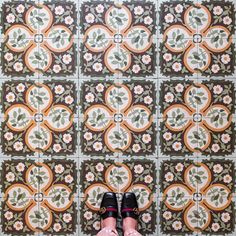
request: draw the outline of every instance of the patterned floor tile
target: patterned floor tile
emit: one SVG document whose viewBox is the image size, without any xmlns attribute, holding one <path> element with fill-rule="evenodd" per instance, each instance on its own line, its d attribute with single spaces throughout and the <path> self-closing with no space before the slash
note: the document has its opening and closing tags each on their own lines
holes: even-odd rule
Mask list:
<svg viewBox="0 0 236 236">
<path fill-rule="evenodd" d="M 177 160 L 172 160 L 170 161 L 164 161 L 161 165 L 160 181 L 163 198 L 161 206 L 161 229 L 164 234 L 173 233 L 183 234 L 196 232 L 200 232 L 206 234 L 219 234 L 232 233 L 234 230 L 234 204 L 232 200 L 232 195 L 235 191 L 234 187 L 235 181 L 235 166 L 233 162 L 228 160 L 205 160 L 201 162 L 197 162 Z M 191 196 L 191 198 L 187 198 L 186 196 Z"/>
<path fill-rule="evenodd" d="M 109 191 L 120 193 L 131 191 L 136 194 L 140 210 L 140 230 L 143 235 L 148 235 L 155 232 L 156 222 L 156 198 L 154 197 L 156 190 L 156 167 L 155 162 L 146 160 L 147 161 L 125 161 L 122 163 L 115 163 L 112 161 L 93 160 L 82 161 L 81 166 L 81 174 L 80 183 L 82 194 L 84 194 L 84 201 L 82 201 L 80 209 L 81 217 L 80 219 L 81 223 L 81 228 L 84 234 L 89 235 L 95 235 L 99 227 L 98 223 L 100 219 L 98 212 L 103 193 Z"/>
<path fill-rule="evenodd" d="M 116 152 L 122 152 L 126 154 L 145 155 L 152 154 L 155 150 L 155 142 L 156 138 L 155 129 L 155 122 L 153 118 L 153 115 L 155 111 L 155 93 L 156 91 L 155 84 L 151 82 L 125 82 L 122 84 L 114 84 L 110 82 L 104 82 L 98 81 L 96 82 L 84 82 L 81 89 L 81 113 L 84 114 L 84 122 L 82 126 L 81 141 L 82 152 L 85 154 L 94 155 L 99 155 L 112 154 Z"/>
<path fill-rule="evenodd" d="M 181 76 L 190 76 L 194 73 L 200 73 L 209 76 L 222 76 L 234 74 L 235 58 L 233 53 L 235 45 L 232 42 L 232 37 L 235 31 L 235 25 L 234 21 L 235 17 L 235 7 L 232 2 L 222 2 L 213 0 L 209 2 L 205 1 L 200 4 L 199 1 L 186 1 L 184 4 L 179 1 L 165 1 L 161 4 L 160 11 L 160 32 L 163 37 L 163 41 L 160 47 L 160 61 L 161 71 L 163 75 L 174 76 L 176 75 Z"/>
<path fill-rule="evenodd" d="M 165 81 L 161 84 L 160 93 L 161 93 L 160 97 L 161 111 L 163 119 L 161 126 L 161 135 L 160 139 L 161 143 L 161 150 L 163 154 L 171 155 L 190 155 L 196 152 L 202 153 L 204 155 L 217 155 L 222 156 L 232 154 L 235 148 L 235 140 L 234 136 L 235 130 L 235 124 L 232 117 L 235 112 L 235 87 L 233 82 L 213 80 L 211 81 L 203 81 L 200 83 L 173 81 Z"/>
<path fill-rule="evenodd" d="M 81 48 L 81 62 L 82 74 L 92 76 L 98 76 L 112 75 L 120 72 L 126 76 L 146 76 L 154 74 L 156 65 L 155 54 L 155 45 L 153 39 L 155 36 L 156 13 L 155 4 L 147 1 L 138 1 L 134 3 L 124 2 L 120 4 L 113 3 L 113 1 L 108 2 L 88 1 L 81 4 L 81 33 L 84 38 Z"/>
<path fill-rule="evenodd" d="M 76 100 L 77 102 L 76 85 L 74 82 L 66 81 L 52 81 L 46 81 L 43 83 L 35 83 L 32 81 L 21 81 L 13 82 L 9 81 L 2 84 L 3 94 L 2 109 L 5 119 L 2 123 L 2 150 L 5 155 L 17 156 L 19 155 L 23 156 L 32 155 L 36 152 L 42 152 L 46 155 L 66 155 L 73 154 L 75 151 L 77 143 L 77 130 L 75 122 Z"/>
<path fill-rule="evenodd" d="M 25 160 L 16 160 L 12 161 L 4 161 L 1 166 L 2 175 L 7 177 L 1 179 L 2 191 L 4 195 L 2 206 L 2 229 L 4 233 L 8 235 L 17 234 L 28 234 L 32 235 L 36 232 L 41 232 L 57 234 L 58 233 L 68 234 L 74 232 L 76 227 L 76 219 L 77 215 L 75 194 L 77 186 L 76 182 L 77 174 L 76 163 L 72 161 L 58 160 L 44 161 L 44 163 Z"/>
<path fill-rule="evenodd" d="M 75 47 L 75 40 L 77 16 L 76 7 L 73 2 L 61 2 L 57 4 L 45 1 L 43 4 L 39 4 L 32 2 L 25 3 L 24 1 L 16 2 L 7 2 L 7 1 L 2 4 L 2 24 L 5 41 L 2 46 L 1 57 L 3 61 L 2 66 L 2 73 L 11 77 L 33 75 L 36 73 L 42 73 L 46 75 L 55 76 L 59 74 L 65 76 L 70 75 L 75 73 L 76 65 L 76 60 L 72 60 L 72 58 L 76 58 Z"/>
</svg>

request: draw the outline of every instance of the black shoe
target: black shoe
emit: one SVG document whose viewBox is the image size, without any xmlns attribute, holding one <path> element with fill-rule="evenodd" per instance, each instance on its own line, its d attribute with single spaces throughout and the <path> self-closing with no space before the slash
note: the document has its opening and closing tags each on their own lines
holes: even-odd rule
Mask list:
<svg viewBox="0 0 236 236">
<path fill-rule="evenodd" d="M 123 218 L 130 217 L 137 219 L 139 215 L 138 205 L 136 197 L 134 193 L 128 192 L 126 193 L 124 193 L 121 206 L 121 214 Z"/>
<path fill-rule="evenodd" d="M 116 194 L 112 192 L 106 192 L 108 193 L 104 193 L 100 208 L 99 212 L 101 216 L 102 219 L 107 219 L 105 218 L 112 217 L 117 218 L 118 214 L 118 206 L 117 201 Z"/>
</svg>

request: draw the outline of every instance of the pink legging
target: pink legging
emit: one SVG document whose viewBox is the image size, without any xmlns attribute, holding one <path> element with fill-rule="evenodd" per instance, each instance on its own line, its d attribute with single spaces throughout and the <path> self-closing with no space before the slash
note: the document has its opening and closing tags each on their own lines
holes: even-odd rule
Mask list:
<svg viewBox="0 0 236 236">
<path fill-rule="evenodd" d="M 106 227 L 102 229 L 98 232 L 97 236 L 118 236 L 118 232 L 114 229 L 107 227 Z M 131 229 L 129 230 L 128 230 L 124 232 L 124 236 L 143 236 L 136 231 L 136 230 Z"/>
</svg>

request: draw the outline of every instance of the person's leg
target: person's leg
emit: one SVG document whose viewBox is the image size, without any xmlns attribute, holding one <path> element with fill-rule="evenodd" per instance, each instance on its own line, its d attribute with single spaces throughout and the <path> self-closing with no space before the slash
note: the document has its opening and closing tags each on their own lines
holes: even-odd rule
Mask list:
<svg viewBox="0 0 236 236">
<path fill-rule="evenodd" d="M 112 217 L 109 217 L 104 220 L 102 220 L 101 225 L 101 229 L 97 235 L 98 236 L 117 236 L 118 234 L 116 230 L 116 219 Z"/>
<path fill-rule="evenodd" d="M 123 219 L 123 226 L 124 236 L 140 236 L 142 235 L 138 233 L 137 230 L 137 220 L 131 217 L 127 217 Z"/>
</svg>

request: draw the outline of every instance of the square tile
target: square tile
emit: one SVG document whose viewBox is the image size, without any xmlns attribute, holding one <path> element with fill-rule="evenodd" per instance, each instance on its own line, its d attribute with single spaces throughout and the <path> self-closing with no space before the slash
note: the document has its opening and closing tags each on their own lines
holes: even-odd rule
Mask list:
<svg viewBox="0 0 236 236">
<path fill-rule="evenodd" d="M 233 117 L 235 114 L 235 84 L 231 81 L 221 81 L 217 80 L 205 81 L 199 81 L 194 83 L 190 81 L 180 82 L 182 81 L 163 81 L 160 86 L 161 131 L 160 132 L 161 150 L 164 155 L 191 155 L 195 153 L 212 156 L 224 156 L 234 153 L 235 147 L 235 124 Z"/>
<path fill-rule="evenodd" d="M 12 2 L 4 1 L 2 4 L 2 20 L 3 33 L 5 40 L 2 46 L 3 49 L 1 53 L 2 63 L 2 74 L 13 77 L 19 76 L 32 76 L 35 74 L 44 74 L 48 76 L 58 76 L 58 74 L 65 76 L 71 75 L 75 73 L 77 64 L 75 46 L 76 41 L 77 15 L 76 3 L 69 1 L 60 2 L 60 4 L 56 4 L 52 2 L 44 1 L 41 5 L 36 2 L 27 2 L 22 1 L 16 2 Z"/>
<path fill-rule="evenodd" d="M 156 192 L 156 167 L 155 162 L 147 160 L 124 161 L 121 163 L 116 163 L 111 160 L 94 160 L 84 160 L 81 164 L 80 186 L 81 194 L 84 195 L 80 208 L 80 223 L 83 234 L 88 235 L 95 235 L 99 227 L 98 223 L 100 218 L 98 212 L 102 198 L 104 192 L 111 191 L 115 192 L 119 195 L 120 193 L 132 191 L 136 194 L 139 206 L 140 214 L 140 233 L 143 235 L 149 235 L 155 232 L 156 222 L 156 197 L 154 197 Z M 119 197 L 120 201 L 121 197 Z"/>
<path fill-rule="evenodd" d="M 140 1 L 119 3 L 111 1 L 106 2 L 96 1 L 83 1 L 80 10 L 81 14 L 81 36 L 84 40 L 81 46 L 81 56 L 80 60 L 81 64 L 81 74 L 92 77 L 119 74 L 126 76 L 146 77 L 155 74 L 156 66 L 156 48 L 155 44 L 156 22 L 156 7 L 154 1 Z"/>
<path fill-rule="evenodd" d="M 25 156 L 32 155 L 35 153 L 42 152 L 46 155 L 69 155 L 75 152 L 77 144 L 77 127 L 75 113 L 76 115 L 77 104 L 76 83 L 69 81 L 46 81 L 42 83 L 36 83 L 33 81 L 25 81 L 7 81 L 2 84 L 3 94 L 2 107 L 2 111 L 5 117 L 2 123 L 2 148 L 4 155 L 17 156 Z"/>
<path fill-rule="evenodd" d="M 155 133 L 156 126 L 154 116 L 156 108 L 156 84 L 152 82 L 137 81 L 118 83 L 113 83 L 106 81 L 97 81 L 95 82 L 84 82 L 81 86 L 81 113 L 84 117 L 81 130 L 81 140 L 80 138 L 82 152 L 87 155 L 111 155 L 118 152 L 121 152 L 126 155 L 150 155 L 156 150 L 156 131 Z"/>
<path fill-rule="evenodd" d="M 195 162 L 187 160 L 171 160 L 169 161 L 163 161 L 161 165 L 160 179 L 161 189 L 163 196 L 162 203 L 160 208 L 161 222 L 161 229 L 164 236 L 170 233 L 181 234 L 179 233 L 186 234 L 199 233 L 212 235 L 219 234 L 234 233 L 234 203 L 231 195 L 235 192 L 234 183 L 235 185 L 235 163 L 229 160 L 204 160 L 200 162 Z"/>
<path fill-rule="evenodd" d="M 235 25 L 234 21 L 235 17 L 235 7 L 232 1 L 223 2 L 212 0 L 214 1 L 200 1 L 195 0 L 182 3 L 181 1 L 162 1 L 159 12 L 160 22 L 160 33 L 163 37 L 160 47 L 160 61 L 161 73 L 166 76 L 190 76 L 193 74 L 199 74 L 210 77 L 217 76 L 226 76 L 234 74 L 235 60 L 234 54 L 235 46 L 233 39 L 235 31 Z"/>
<path fill-rule="evenodd" d="M 2 188 L 1 190 L 4 196 L 2 200 L 2 208 L 1 213 L 3 221 L 2 222 L 2 230 L 6 235 L 19 234 L 32 234 L 41 232 L 55 234 L 59 233 L 66 234 L 73 233 L 76 228 L 77 209 L 75 195 L 77 184 L 77 170 L 75 161 L 65 160 L 48 160 L 43 162 L 37 162 L 29 160 L 22 160 L 9 161 L 4 161 L 1 166 L 2 174 L 7 178 L 2 178 L 1 182 Z"/>
</svg>

